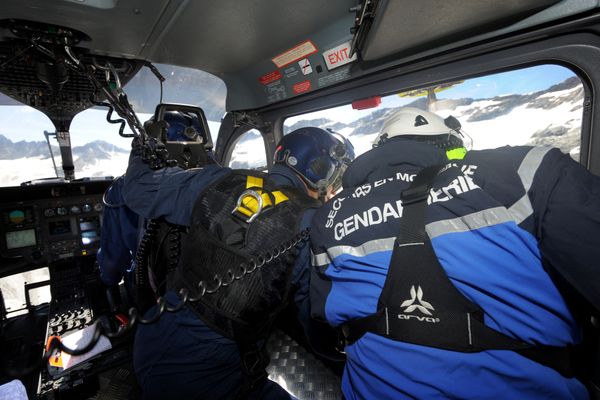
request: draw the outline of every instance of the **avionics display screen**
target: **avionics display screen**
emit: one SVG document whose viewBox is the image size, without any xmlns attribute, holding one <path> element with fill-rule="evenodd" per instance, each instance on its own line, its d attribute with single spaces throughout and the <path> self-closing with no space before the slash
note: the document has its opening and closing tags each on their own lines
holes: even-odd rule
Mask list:
<svg viewBox="0 0 600 400">
<path fill-rule="evenodd" d="M 8 250 L 26 247 L 36 245 L 36 240 L 35 229 L 29 229 L 25 230 L 6 232 L 6 246 Z"/>
<path fill-rule="evenodd" d="M 81 218 L 80 220 L 81 240 L 83 245 L 89 245 L 99 241 L 100 239 L 100 223 L 98 217 L 90 217 L 86 218 Z"/>
<path fill-rule="evenodd" d="M 25 208 L 2 210 L 2 223 L 9 227 L 17 228 L 20 226 L 34 224 L 34 216 L 33 207 L 23 207 Z"/>
<path fill-rule="evenodd" d="M 82 243 L 83 245 L 87 245 L 91 244 L 100 240 L 100 238 L 99 234 L 95 231 L 84 231 L 86 232 L 82 232 L 82 238 L 81 236 Z"/>
<path fill-rule="evenodd" d="M 80 228 L 82 232 L 92 230 L 97 230 L 98 228 L 96 222 L 92 221 L 93 222 L 85 221 L 81 220 L 80 224 Z"/>
<path fill-rule="evenodd" d="M 49 222 L 49 232 L 51 236 L 60 235 L 71 233 L 71 224 L 69 220 L 59 220 L 57 221 L 53 221 Z"/>
</svg>

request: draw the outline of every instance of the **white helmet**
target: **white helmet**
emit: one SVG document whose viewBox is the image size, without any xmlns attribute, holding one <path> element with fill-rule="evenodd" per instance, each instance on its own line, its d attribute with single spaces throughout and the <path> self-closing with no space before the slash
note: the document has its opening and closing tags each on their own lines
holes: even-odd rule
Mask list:
<svg viewBox="0 0 600 400">
<path fill-rule="evenodd" d="M 433 138 L 435 136 L 448 135 L 448 139 L 453 139 L 447 141 L 447 145 L 441 147 L 461 147 L 465 145 L 465 139 L 470 139 L 461 130 L 461 124 L 457 119 L 451 116 L 445 119 L 433 113 L 415 108 L 411 107 L 404 107 L 393 113 L 384 123 L 381 131 L 374 140 L 374 146 L 378 146 L 391 138 L 401 136 L 429 136 Z"/>
</svg>

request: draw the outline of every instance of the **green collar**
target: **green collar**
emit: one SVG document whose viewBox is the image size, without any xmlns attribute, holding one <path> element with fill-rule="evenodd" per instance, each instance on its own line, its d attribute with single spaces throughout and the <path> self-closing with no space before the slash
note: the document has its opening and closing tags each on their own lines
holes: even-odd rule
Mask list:
<svg viewBox="0 0 600 400">
<path fill-rule="evenodd" d="M 464 147 L 457 147 L 459 148 L 450 149 L 446 151 L 446 155 L 449 161 L 450 160 L 462 160 L 465 156 L 467 153 L 467 149 Z"/>
</svg>

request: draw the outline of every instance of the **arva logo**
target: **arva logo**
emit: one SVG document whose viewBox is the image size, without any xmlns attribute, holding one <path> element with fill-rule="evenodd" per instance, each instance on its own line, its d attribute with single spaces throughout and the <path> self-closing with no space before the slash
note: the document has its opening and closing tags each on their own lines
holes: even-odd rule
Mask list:
<svg viewBox="0 0 600 400">
<path fill-rule="evenodd" d="M 424 314 L 431 316 L 432 314 L 429 310 L 435 311 L 433 306 L 429 303 L 423 300 L 423 291 L 419 285 L 416 291 L 414 285 L 412 285 L 410 290 L 411 298 L 405 301 L 400 305 L 407 308 L 403 312 L 408 313 L 413 312 L 416 308 Z M 414 304 L 417 302 L 419 304 Z"/>
<path fill-rule="evenodd" d="M 423 290 L 419 285 L 415 291 L 415 285 L 412 285 L 410 291 L 411 298 L 404 301 L 401 305 L 405 314 L 398 314 L 398 319 L 408 320 L 413 319 L 422 322 L 436 323 L 440 322 L 439 318 L 434 318 L 431 312 L 436 310 L 429 302 L 423 300 Z M 427 316 L 411 315 L 407 314 L 413 312 L 417 310 L 426 315 Z"/>
</svg>

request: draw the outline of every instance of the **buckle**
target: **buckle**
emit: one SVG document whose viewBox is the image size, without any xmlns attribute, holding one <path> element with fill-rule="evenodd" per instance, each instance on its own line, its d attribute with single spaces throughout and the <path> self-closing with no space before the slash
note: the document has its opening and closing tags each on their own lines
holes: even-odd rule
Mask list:
<svg viewBox="0 0 600 400">
<path fill-rule="evenodd" d="M 261 195 L 255 190 L 247 189 L 239 196 L 237 201 L 236 206 L 232 212 L 232 214 L 239 216 L 242 215 L 247 217 L 247 219 L 242 218 L 246 223 L 250 223 L 262 212 L 263 206 L 263 199 Z M 248 196 L 256 200 L 257 204 L 256 212 L 243 204 L 243 199 Z M 251 213 L 249 217 L 244 213 L 239 210 L 244 209 Z"/>
</svg>

